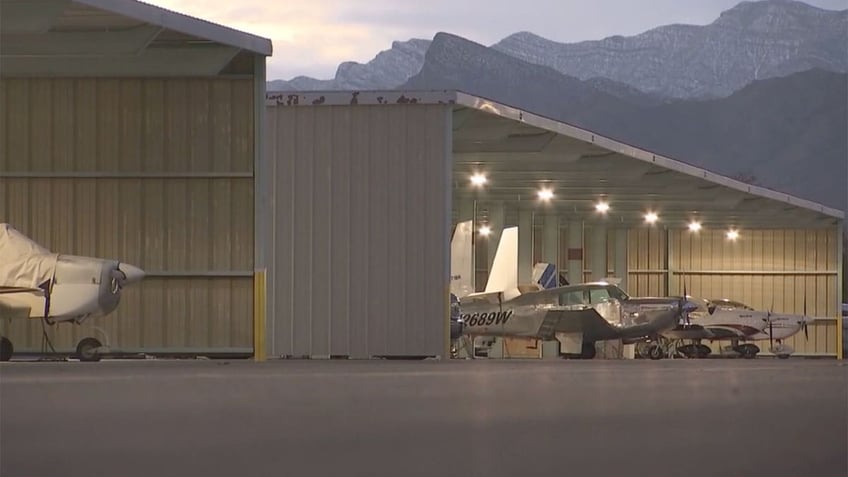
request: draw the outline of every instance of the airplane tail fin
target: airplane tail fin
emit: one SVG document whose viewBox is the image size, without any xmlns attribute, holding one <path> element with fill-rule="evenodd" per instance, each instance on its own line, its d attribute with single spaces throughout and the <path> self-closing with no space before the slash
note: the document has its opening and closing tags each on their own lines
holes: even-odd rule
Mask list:
<svg viewBox="0 0 848 477">
<path fill-rule="evenodd" d="M 473 251 L 472 246 L 473 227 L 471 219 L 457 224 L 451 243 L 451 274 L 450 291 L 458 298 L 462 298 L 469 294 L 474 292 L 472 277 L 474 272 L 473 267 L 472 255 Z"/>
<path fill-rule="evenodd" d="M 485 293 L 490 293 L 503 292 L 506 299 L 512 298 L 520 294 L 518 287 L 518 227 L 512 227 L 503 229 L 500 240 L 494 259 L 492 269 L 487 282 Z"/>
<path fill-rule="evenodd" d="M 555 264 L 540 262 L 534 266 L 532 278 L 533 278 L 533 283 L 540 285 L 544 289 L 554 288 L 558 286 L 558 277 Z"/>
</svg>

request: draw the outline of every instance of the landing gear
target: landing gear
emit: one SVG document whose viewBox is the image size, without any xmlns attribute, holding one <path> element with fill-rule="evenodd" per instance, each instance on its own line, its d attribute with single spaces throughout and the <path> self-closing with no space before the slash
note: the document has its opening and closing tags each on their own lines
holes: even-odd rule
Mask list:
<svg viewBox="0 0 848 477">
<path fill-rule="evenodd" d="M 699 343 L 690 344 L 678 347 L 678 351 L 687 358 L 694 359 L 702 359 L 707 357 L 711 353 L 711 349 L 709 346 Z"/>
<path fill-rule="evenodd" d="M 594 342 L 583 342 L 582 344 L 580 358 L 583 359 L 593 359 L 596 355 L 596 348 Z"/>
<path fill-rule="evenodd" d="M 740 354 L 742 358 L 747 359 L 754 359 L 759 352 L 760 352 L 760 348 L 754 344 L 748 343 L 749 344 L 738 345 L 733 349 Z"/>
<path fill-rule="evenodd" d="M 662 347 L 659 344 L 655 343 L 650 345 L 647 351 L 648 357 L 652 360 L 658 360 L 663 358 L 665 353 Z"/>
<path fill-rule="evenodd" d="M 91 362 L 95 362 L 100 361 L 101 357 L 99 353 L 99 350 L 102 346 L 101 342 L 95 338 L 88 337 L 81 340 L 76 349 L 76 354 L 80 361 Z"/>
<path fill-rule="evenodd" d="M 12 343 L 8 338 L 4 337 L 0 337 L 0 361 L 8 361 L 10 360 L 14 350 Z"/>
</svg>

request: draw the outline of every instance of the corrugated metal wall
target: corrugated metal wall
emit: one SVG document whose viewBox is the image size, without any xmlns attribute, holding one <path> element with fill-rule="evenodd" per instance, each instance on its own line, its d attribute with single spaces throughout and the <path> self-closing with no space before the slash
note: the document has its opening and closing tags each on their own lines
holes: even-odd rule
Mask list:
<svg viewBox="0 0 848 477">
<path fill-rule="evenodd" d="M 269 279 L 271 311 L 268 317 L 272 355 L 323 357 L 337 355 L 363 359 L 383 355 L 443 355 L 447 344 L 445 332 L 448 307 L 450 208 L 450 112 L 446 105 L 364 105 L 360 106 L 272 106 L 267 109 L 266 146 L 274 168 L 274 273 Z"/>
<path fill-rule="evenodd" d="M 697 234 L 676 230 L 671 232 L 672 268 L 679 273 L 673 274 L 671 293 L 681 293 L 683 287 L 681 273 L 685 274 L 687 292 L 691 295 L 709 298 L 726 298 L 740 301 L 760 310 L 797 314 L 803 313 L 805 296 L 807 301 L 807 314 L 818 319 L 809 329 L 809 341 L 800 332 L 786 342 L 801 354 L 833 355 L 837 353 L 837 318 L 839 311 L 837 282 L 838 256 L 836 230 L 815 230 L 757 230 L 743 231 L 737 241 L 726 240 L 724 231 L 704 231 Z M 768 348 L 767 342 L 758 344 L 764 350 Z"/>
<path fill-rule="evenodd" d="M 118 310 L 105 318 L 94 318 L 81 326 L 62 325 L 52 328 L 54 344 L 61 349 L 73 349 L 80 338 L 93 335 L 93 325 L 105 329 L 114 348 L 130 351 L 251 351 L 252 343 L 253 247 L 254 92 L 253 79 L 2 79 L 0 87 L 0 221 L 7 221 L 54 252 L 118 259 L 142 267 L 148 274 L 140 286 L 127 287 Z M 13 323 L 6 331 L 19 351 L 41 349 L 41 324 L 34 321 Z"/>
</svg>

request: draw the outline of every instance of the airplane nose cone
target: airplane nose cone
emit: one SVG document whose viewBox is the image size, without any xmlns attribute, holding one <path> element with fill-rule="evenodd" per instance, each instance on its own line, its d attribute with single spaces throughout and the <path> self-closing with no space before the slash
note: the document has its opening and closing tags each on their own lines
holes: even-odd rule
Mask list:
<svg viewBox="0 0 848 477">
<path fill-rule="evenodd" d="M 118 268 L 126 277 L 125 284 L 131 284 L 136 283 L 142 280 L 145 275 L 144 271 L 141 269 L 132 265 L 121 263 Z"/>
</svg>

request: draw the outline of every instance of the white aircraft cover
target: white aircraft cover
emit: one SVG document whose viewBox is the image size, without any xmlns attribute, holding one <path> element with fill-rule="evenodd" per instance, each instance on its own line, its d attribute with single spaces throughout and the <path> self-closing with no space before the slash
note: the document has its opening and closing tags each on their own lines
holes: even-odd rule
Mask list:
<svg viewBox="0 0 848 477">
<path fill-rule="evenodd" d="M 54 276 L 58 259 L 58 255 L 41 246 L 18 231 L 9 224 L 0 223 L 0 287 L 16 287 L 36 289 L 40 285 Z"/>
</svg>

